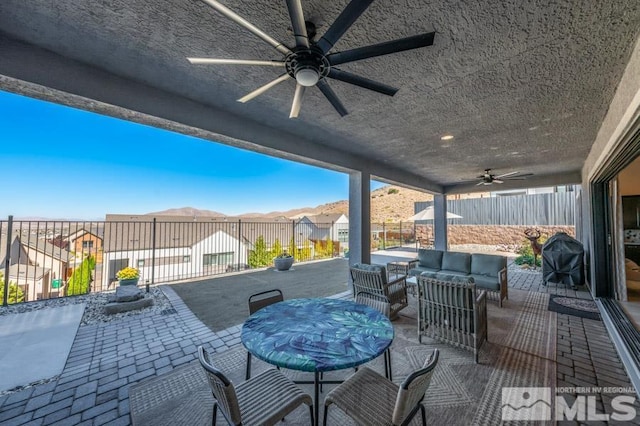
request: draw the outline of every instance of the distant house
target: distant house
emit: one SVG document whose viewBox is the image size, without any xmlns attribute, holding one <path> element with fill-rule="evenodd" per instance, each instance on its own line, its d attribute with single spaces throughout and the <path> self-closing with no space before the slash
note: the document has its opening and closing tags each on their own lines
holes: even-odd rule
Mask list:
<svg viewBox="0 0 640 426">
<path fill-rule="evenodd" d="M 55 297 L 71 274 L 75 259 L 68 251 L 54 245 L 49 242 L 34 235 L 21 235 L 13 234 L 9 257 L 9 281 L 19 286 L 24 292 L 26 302 L 46 298 Z M 0 264 L 4 265 L 7 259 L 6 246 L 6 235 L 0 238 Z"/>
<path fill-rule="evenodd" d="M 299 236 L 294 232 L 295 222 L 284 217 L 278 217 L 276 218 L 245 218 L 238 222 L 241 237 L 250 249 L 254 248 L 257 240 L 260 236 L 264 240 L 267 249 L 271 250 L 278 242 L 284 251 L 287 249 L 293 236 L 296 246 L 301 247 L 304 242 L 304 238 Z"/>
<path fill-rule="evenodd" d="M 346 215 L 342 214 L 320 214 L 322 215 L 304 216 L 298 220 L 296 227 L 296 231 L 305 235 L 305 237 L 315 241 L 318 240 L 324 240 L 328 238 L 334 241 L 338 241 L 344 244 L 348 243 L 349 235 L 349 221 Z"/>
<path fill-rule="evenodd" d="M 247 244 L 235 236 L 237 232 L 232 229 L 238 224 L 221 221 L 184 221 L 190 219 L 183 217 L 183 222 L 176 220 L 165 221 L 166 217 L 162 217 L 163 222 L 153 222 L 153 218 L 137 216 L 134 221 L 127 216 L 127 222 L 113 221 L 105 223 L 103 244 L 104 260 L 100 286 L 106 288 L 117 280 L 116 275 L 119 270 L 128 266 L 139 268 L 141 275 L 141 283 L 171 281 L 215 274 L 231 269 L 236 265 L 244 265 L 247 261 Z M 108 220 L 114 217 L 107 215 Z"/>
<path fill-rule="evenodd" d="M 96 263 L 102 263 L 103 239 L 95 233 L 83 228 L 81 228 L 76 231 L 63 238 L 63 240 L 66 244 L 66 249 L 77 254 L 81 253 L 86 256 L 91 255 L 96 257 Z"/>
</svg>

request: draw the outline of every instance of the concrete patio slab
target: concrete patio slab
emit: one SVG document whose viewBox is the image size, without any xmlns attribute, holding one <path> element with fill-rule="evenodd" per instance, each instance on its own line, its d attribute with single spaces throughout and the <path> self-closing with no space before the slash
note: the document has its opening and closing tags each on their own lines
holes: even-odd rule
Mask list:
<svg viewBox="0 0 640 426">
<path fill-rule="evenodd" d="M 0 322 L 0 382 L 0 392 L 19 386 L 54 377 L 62 373 L 80 324 L 85 308 L 85 304 L 77 304 L 3 316 Z"/>
</svg>

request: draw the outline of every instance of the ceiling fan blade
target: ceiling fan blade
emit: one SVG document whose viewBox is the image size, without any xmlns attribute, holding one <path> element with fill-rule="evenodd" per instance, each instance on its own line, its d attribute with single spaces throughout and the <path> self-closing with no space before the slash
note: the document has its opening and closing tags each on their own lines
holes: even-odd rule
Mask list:
<svg viewBox="0 0 640 426">
<path fill-rule="evenodd" d="M 316 85 L 332 105 L 340 115 L 342 117 L 347 116 L 348 112 L 337 96 L 325 80 L 320 80 Z"/>
<path fill-rule="evenodd" d="M 486 183 L 483 181 L 479 182 L 474 186 L 479 186 L 487 184 L 488 183 Z"/>
<path fill-rule="evenodd" d="M 505 183 L 501 180 L 497 179 L 494 178 L 492 181 L 494 183 L 501 184 Z"/>
<path fill-rule="evenodd" d="M 434 40 L 435 32 L 431 32 L 396 40 L 358 48 L 353 49 L 342 52 L 333 53 L 326 56 L 332 66 L 378 56 L 424 47 L 432 45 Z"/>
<path fill-rule="evenodd" d="M 394 96 L 398 89 L 376 81 L 347 72 L 332 67 L 328 75 L 328 77 L 348 83 L 352 84 L 390 96 Z"/>
<path fill-rule="evenodd" d="M 533 173 L 526 173 L 522 174 L 519 174 L 515 176 L 509 177 L 506 179 L 515 179 L 524 178 L 528 177 L 533 176 Z"/>
<path fill-rule="evenodd" d="M 284 61 L 279 61 L 271 60 L 273 61 L 261 60 L 251 60 L 229 59 L 200 58 L 195 57 L 188 57 L 187 60 L 192 64 L 201 65 L 214 64 L 237 65 L 252 65 L 263 66 L 284 67 L 285 64 Z"/>
<path fill-rule="evenodd" d="M 252 24 L 222 4 L 215 0 L 200 0 L 212 7 L 220 13 L 232 20 L 263 40 L 271 45 L 280 52 L 285 55 L 291 53 L 291 50 L 283 44 L 274 39 Z"/>
<path fill-rule="evenodd" d="M 292 25 L 293 32 L 297 47 L 309 48 L 309 41 L 304 17 L 300 0 L 287 0 L 286 2 Z"/>
<path fill-rule="evenodd" d="M 317 45 L 325 55 L 344 34 L 350 27 L 369 6 L 374 0 L 351 0 L 350 2 L 340 14 L 329 28 L 317 43 Z"/>
<path fill-rule="evenodd" d="M 301 86 L 303 85 L 297 83 L 296 88 L 289 118 L 297 118 L 299 114 L 301 108 L 302 98 L 305 90 L 305 86 Z"/>
<path fill-rule="evenodd" d="M 514 175 L 520 173 L 517 171 L 513 172 L 502 174 L 494 177 L 497 178 L 501 178 Z"/>
<path fill-rule="evenodd" d="M 503 179 L 506 180 L 510 180 L 508 181 L 515 180 L 525 180 L 528 178 L 524 177 L 510 177 L 508 178 Z"/>
<path fill-rule="evenodd" d="M 288 74 L 283 74 L 283 75 L 259 88 L 239 99 L 238 98 L 238 102 L 245 103 L 265 92 L 276 85 L 290 78 Z"/>
</svg>

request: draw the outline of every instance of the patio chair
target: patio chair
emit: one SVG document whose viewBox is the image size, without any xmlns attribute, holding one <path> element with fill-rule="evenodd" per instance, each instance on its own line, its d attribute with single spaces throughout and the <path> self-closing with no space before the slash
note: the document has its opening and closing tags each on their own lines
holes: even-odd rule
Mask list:
<svg viewBox="0 0 640 426">
<path fill-rule="evenodd" d="M 261 309 L 272 304 L 283 301 L 284 300 L 282 291 L 278 289 L 273 289 L 251 295 L 248 300 L 249 316 Z M 247 361 L 245 379 L 249 380 L 251 372 L 251 361 L 252 357 L 251 353 L 247 353 Z"/>
<path fill-rule="evenodd" d="M 331 404 L 335 404 L 348 416 L 355 420 L 357 424 L 368 425 L 409 425 L 420 408 L 422 419 L 422 425 L 426 426 L 426 414 L 422 401 L 430 384 L 431 378 L 439 356 L 439 352 L 436 348 L 431 355 L 425 361 L 423 367 L 409 375 L 399 386 L 367 367 L 362 368 L 333 390 L 326 396 L 324 404 L 324 421 L 322 425 L 326 426 L 328 409 Z"/>
<path fill-rule="evenodd" d="M 419 293 L 418 304 L 418 336 L 420 343 L 423 335 L 444 342 L 473 351 L 476 364 L 478 361 L 479 350 L 483 343 L 487 341 L 487 315 L 486 290 L 477 291 L 472 277 L 459 277 L 451 276 L 444 280 L 432 278 L 426 275 L 418 275 L 417 280 Z"/>
<path fill-rule="evenodd" d="M 390 319 L 396 319 L 399 311 L 406 307 L 408 304 L 406 276 L 402 276 L 396 279 L 389 281 L 387 276 L 386 269 L 384 265 L 355 264 L 350 268 L 350 272 L 353 284 L 353 291 L 354 297 L 360 292 L 367 292 L 382 295 L 388 298 L 390 305 Z"/>
<path fill-rule="evenodd" d="M 356 295 L 355 302 L 369 306 L 379 311 L 387 317 L 390 317 L 390 304 L 389 299 L 385 296 L 368 292 L 358 292 Z M 384 353 L 385 371 L 385 377 L 390 380 L 392 380 L 391 360 L 391 351 L 388 347 Z"/>
<path fill-rule="evenodd" d="M 216 426 L 217 412 L 219 408 L 229 425 L 256 425 L 267 426 L 276 424 L 302 404 L 308 405 L 310 410 L 310 421 L 312 425 L 314 421 L 313 408 L 313 401 L 310 395 L 305 393 L 278 370 L 270 369 L 236 386 L 220 371 L 213 366 L 205 349 L 201 345 L 198 349 L 199 360 L 206 374 L 214 399 L 212 418 L 212 425 Z"/>
</svg>

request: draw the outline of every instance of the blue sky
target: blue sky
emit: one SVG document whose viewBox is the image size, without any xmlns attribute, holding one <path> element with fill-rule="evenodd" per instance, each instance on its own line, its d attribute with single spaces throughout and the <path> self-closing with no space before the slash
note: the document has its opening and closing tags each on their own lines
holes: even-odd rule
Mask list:
<svg viewBox="0 0 640 426">
<path fill-rule="evenodd" d="M 179 207 L 191 207 L 216 211 L 229 215 L 257 212 L 264 213 L 318 205 L 348 198 L 348 175 L 280 159 L 146 126 L 5 92 L 0 91 L 0 125 L 4 181 L 0 188 L 0 216 L 62 218 L 103 219 L 106 213 L 126 213 L 139 214 Z M 375 182 L 372 187 L 377 188 L 383 185 Z"/>
</svg>

